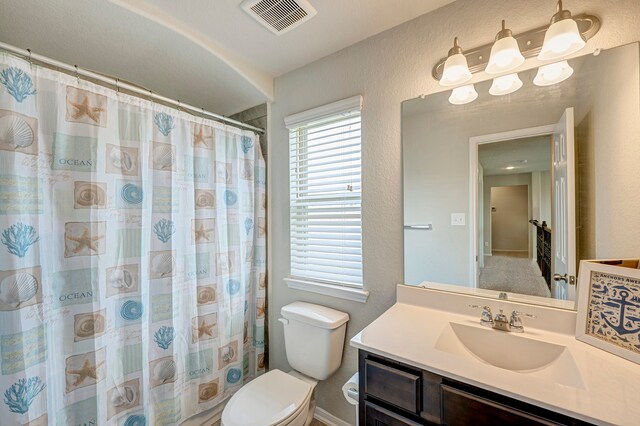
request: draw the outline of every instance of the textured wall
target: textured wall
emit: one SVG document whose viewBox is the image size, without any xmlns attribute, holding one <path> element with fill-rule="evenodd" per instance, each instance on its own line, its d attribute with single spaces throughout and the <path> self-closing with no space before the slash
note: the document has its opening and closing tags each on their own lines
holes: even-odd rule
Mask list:
<svg viewBox="0 0 640 426">
<path fill-rule="evenodd" d="M 463 46 L 472 47 L 491 42 L 503 17 L 516 33 L 545 24 L 556 7 L 552 0 L 458 0 L 452 4 L 373 37 L 276 79 L 276 101 L 271 105 L 269 161 L 270 176 L 271 258 L 270 281 L 271 367 L 288 369 L 284 347 L 282 330 L 276 321 L 281 305 L 297 300 L 319 303 L 346 311 L 352 316 L 348 326 L 348 340 L 395 302 L 395 284 L 403 279 L 401 135 L 401 102 L 406 99 L 439 91 L 440 87 L 431 76 L 431 68 L 448 50 L 454 35 L 459 36 Z M 367 304 L 361 304 L 288 289 L 282 279 L 288 274 L 288 137 L 283 121 L 286 115 L 359 94 L 364 94 L 363 125 L 363 203 L 364 285 L 371 293 Z M 588 44 L 604 48 L 640 40 L 640 0 L 567 0 L 564 4 L 576 14 L 588 12 L 598 15 L 603 20 L 603 28 Z M 357 368 L 357 351 L 347 346 L 342 367 L 333 377 L 319 384 L 316 395 L 318 406 L 347 421 L 354 423 L 354 409 L 345 402 L 339 388 Z"/>
</svg>

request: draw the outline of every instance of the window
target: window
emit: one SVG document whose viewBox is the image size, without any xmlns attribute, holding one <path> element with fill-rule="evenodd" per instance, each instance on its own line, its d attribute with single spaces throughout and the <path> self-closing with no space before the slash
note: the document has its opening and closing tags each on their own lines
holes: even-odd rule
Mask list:
<svg viewBox="0 0 640 426">
<path fill-rule="evenodd" d="M 363 283 L 362 274 L 361 178 L 361 125 L 360 113 L 361 97 L 358 96 L 288 117 L 285 121 L 289 129 L 290 153 L 290 235 L 291 277 L 334 285 L 361 288 Z"/>
</svg>

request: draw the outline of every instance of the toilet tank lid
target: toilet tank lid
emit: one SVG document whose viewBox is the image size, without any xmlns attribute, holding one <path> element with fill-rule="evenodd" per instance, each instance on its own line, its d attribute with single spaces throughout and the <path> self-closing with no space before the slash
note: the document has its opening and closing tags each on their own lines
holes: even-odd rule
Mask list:
<svg viewBox="0 0 640 426">
<path fill-rule="evenodd" d="M 299 321 L 314 326 L 327 329 L 335 329 L 347 322 L 350 319 L 348 314 L 334 309 L 319 305 L 302 302 L 295 302 L 290 304 L 286 305 L 281 308 L 281 315 L 286 319 Z"/>
</svg>

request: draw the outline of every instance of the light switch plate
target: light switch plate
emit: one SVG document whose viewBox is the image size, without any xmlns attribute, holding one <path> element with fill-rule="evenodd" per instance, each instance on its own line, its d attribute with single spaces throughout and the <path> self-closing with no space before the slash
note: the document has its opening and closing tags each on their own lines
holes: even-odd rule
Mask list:
<svg viewBox="0 0 640 426">
<path fill-rule="evenodd" d="M 463 213 L 452 213 L 451 216 L 451 225 L 454 226 L 464 226 L 465 224 L 465 214 Z"/>
</svg>

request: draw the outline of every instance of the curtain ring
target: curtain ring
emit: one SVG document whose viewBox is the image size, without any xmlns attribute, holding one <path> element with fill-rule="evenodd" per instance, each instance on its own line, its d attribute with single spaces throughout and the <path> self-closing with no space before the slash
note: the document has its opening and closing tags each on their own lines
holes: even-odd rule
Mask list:
<svg viewBox="0 0 640 426">
<path fill-rule="evenodd" d="M 78 85 L 80 82 L 79 72 L 78 67 L 77 65 L 74 65 L 75 71 L 75 76 L 77 80 Z"/>
<path fill-rule="evenodd" d="M 119 80 L 120 79 L 116 78 L 115 79 L 116 92 L 118 93 L 120 92 L 119 85 Z"/>
<path fill-rule="evenodd" d="M 32 60 L 32 52 L 30 48 L 25 49 L 28 51 L 28 59 L 27 59 L 31 67 L 33 65 Z"/>
</svg>

